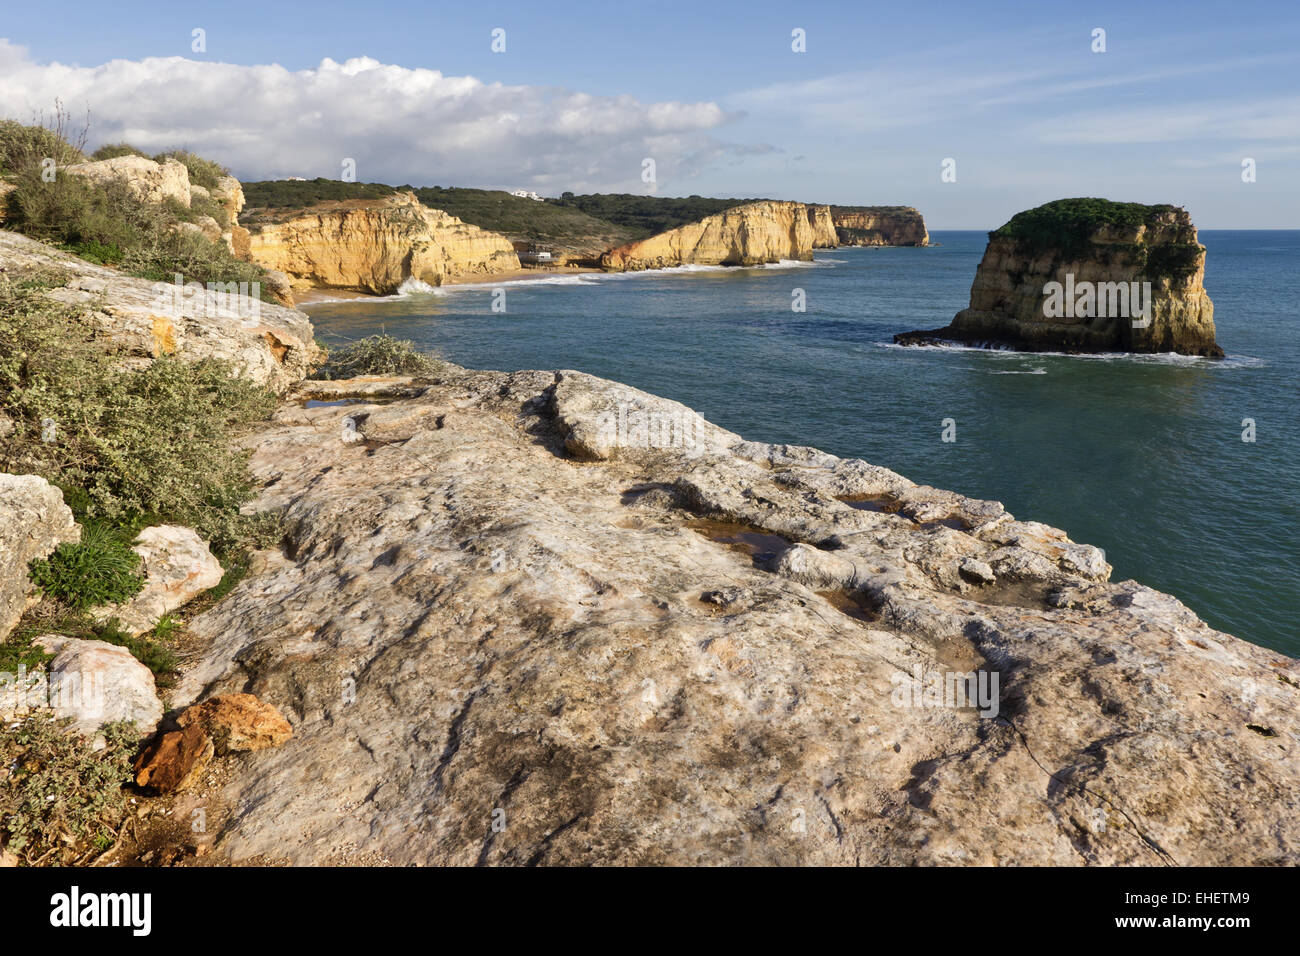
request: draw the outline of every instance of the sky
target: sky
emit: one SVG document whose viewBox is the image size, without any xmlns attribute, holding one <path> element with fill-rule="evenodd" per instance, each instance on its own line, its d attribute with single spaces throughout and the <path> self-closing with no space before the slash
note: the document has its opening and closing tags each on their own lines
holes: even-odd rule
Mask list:
<svg viewBox="0 0 1300 956">
<path fill-rule="evenodd" d="M 809 202 L 916 205 L 932 230 L 995 228 L 1020 210 L 1060 197 L 1085 196 L 1186 206 L 1199 228 L 1300 228 L 1300 2 L 1029 3 L 719 2 L 410 3 L 385 0 L 339 3 L 65 1 L 55 6 L 4 0 L 0 27 L 0 116 L 28 122 L 61 101 L 81 128 L 89 112 L 88 147 L 125 140 L 150 152 L 183 146 L 222 162 L 243 180 L 292 176 L 341 178 L 348 159 L 359 181 L 534 190 L 553 197 L 565 190 L 794 199 Z M 1253 160 L 1254 182 L 1242 181 L 1245 160 Z M 643 181 L 647 158 L 654 161 L 654 182 Z"/>
</svg>

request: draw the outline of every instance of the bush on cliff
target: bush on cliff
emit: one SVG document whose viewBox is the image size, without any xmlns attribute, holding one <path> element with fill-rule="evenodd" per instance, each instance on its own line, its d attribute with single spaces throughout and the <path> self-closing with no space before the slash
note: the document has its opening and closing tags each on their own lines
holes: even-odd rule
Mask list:
<svg viewBox="0 0 1300 956">
<path fill-rule="evenodd" d="M 0 175 L 10 176 L 33 168 L 39 170 L 46 159 L 53 159 L 57 166 L 84 161 L 86 157 L 81 148 L 85 138 L 85 130 L 75 136 L 78 142 L 75 146 L 68 138 L 72 135 L 70 116 L 59 107 L 52 118 L 41 117 L 37 123 L 27 125 L 11 120 L 0 120 Z"/>
<path fill-rule="evenodd" d="M 178 225 L 182 222 L 192 222 L 205 210 L 223 223 L 227 216 L 212 200 L 194 210 L 174 201 L 159 203 L 142 202 L 125 183 L 113 181 L 98 183 L 73 175 L 58 175 L 54 182 L 46 182 L 36 168 L 28 168 L 15 179 L 16 189 L 9 196 L 10 225 L 27 235 L 54 243 L 90 261 L 117 266 L 128 274 L 157 281 L 171 281 L 178 272 L 189 282 L 259 282 L 263 300 L 276 301 L 265 279 L 265 271 L 259 266 L 235 258 L 226 245 Z"/>
<path fill-rule="evenodd" d="M 47 595 L 72 608 L 82 609 L 107 604 L 116 604 L 126 602 L 143 588 L 144 580 L 140 572 L 141 558 L 133 549 L 131 534 L 99 521 L 87 521 L 82 526 L 81 541 L 60 544 L 48 558 L 31 562 L 30 579 Z"/>
<path fill-rule="evenodd" d="M 174 149 L 159 153 L 153 157 L 155 162 L 162 163 L 167 159 L 172 159 L 180 162 L 187 167 L 190 182 L 210 190 L 217 189 L 220 178 L 231 175 L 229 169 L 214 161 L 205 158 L 183 149 Z"/>
<path fill-rule="evenodd" d="M 67 734 L 60 721 L 39 714 L 0 726 L 0 765 L 9 770 L 0 794 L 0 842 L 25 865 L 61 865 L 86 864 L 115 845 L 120 830 L 132 811 L 129 795 L 121 785 L 131 777 L 131 766 L 139 734 L 131 724 L 114 723 L 104 728 L 100 744 Z"/>
<path fill-rule="evenodd" d="M 233 554 L 268 540 L 273 519 L 240 515 L 238 507 L 252 495 L 244 454 L 232 449 L 232 442 L 253 423 L 266 417 L 276 402 L 266 391 L 213 362 L 190 364 L 164 357 L 139 370 L 125 370 L 94 338 L 94 332 L 75 310 L 49 299 L 47 291 L 61 282 L 56 274 L 0 277 L 0 411 L 12 422 L 13 430 L 0 446 L 0 471 L 40 474 L 60 486 L 79 520 L 95 519 L 133 533 L 144 523 L 173 522 L 193 527 L 210 540 L 218 555 Z"/>
<path fill-rule="evenodd" d="M 141 157 L 149 158 L 147 153 L 125 142 L 120 142 L 113 144 L 105 144 L 94 151 L 90 156 L 91 161 L 99 161 L 135 155 Z"/>
<path fill-rule="evenodd" d="M 328 363 L 318 372 L 318 377 L 328 379 L 343 379 L 366 375 L 435 375 L 443 366 L 442 361 L 418 351 L 410 341 L 400 340 L 386 334 L 377 334 L 330 351 Z"/>
</svg>

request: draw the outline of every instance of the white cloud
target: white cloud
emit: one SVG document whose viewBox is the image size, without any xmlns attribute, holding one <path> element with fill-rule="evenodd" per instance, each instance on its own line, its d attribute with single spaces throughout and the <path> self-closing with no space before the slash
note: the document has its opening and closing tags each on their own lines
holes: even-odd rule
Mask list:
<svg viewBox="0 0 1300 956">
<path fill-rule="evenodd" d="M 0 113 L 25 122 L 39 111 L 49 112 L 57 98 L 78 119 L 91 110 L 90 146 L 123 139 L 149 152 L 180 145 L 218 160 L 248 180 L 293 175 L 339 177 L 344 158 L 356 159 L 358 180 L 421 184 L 465 184 L 542 189 L 641 191 L 642 159 L 655 158 L 661 193 L 731 153 L 744 151 L 717 139 L 712 132 L 736 117 L 712 102 L 641 102 L 631 96 L 599 96 L 553 87 L 506 85 L 383 63 L 364 56 L 339 63 L 327 58 L 315 69 L 291 71 L 277 65 L 244 66 L 174 57 L 111 61 L 96 67 L 34 63 L 23 48 L 0 38 Z"/>
</svg>

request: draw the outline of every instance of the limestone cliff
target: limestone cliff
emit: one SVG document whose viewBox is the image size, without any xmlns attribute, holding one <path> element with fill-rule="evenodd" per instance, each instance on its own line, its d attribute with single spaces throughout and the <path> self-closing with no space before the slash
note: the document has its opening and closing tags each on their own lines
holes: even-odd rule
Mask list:
<svg viewBox="0 0 1300 956">
<path fill-rule="evenodd" d="M 368 398 L 339 408 L 285 404 L 272 425 L 249 440 L 252 470 L 265 489 L 255 507 L 283 515 L 284 549 L 260 553 L 248 578 L 190 625 L 198 648 L 177 689 L 178 704 L 215 694 L 251 691 L 286 715 L 294 736 L 280 748 L 219 766 L 203 846 L 212 862 L 451 864 L 809 864 L 1202 865 L 1299 863 L 1300 664 L 1210 628 L 1175 599 L 1131 581 L 1113 583 L 1104 554 L 1046 525 L 1013 517 L 1002 505 L 916 484 L 885 468 L 804 447 L 747 442 L 677 403 L 574 371 L 476 372 L 449 366 L 432 381 L 366 379 L 354 391 Z M 341 402 L 355 393 L 347 382 L 307 382 L 297 397 Z M 984 682 L 986 707 L 960 706 L 950 683 L 969 674 Z"/>
<path fill-rule="evenodd" d="M 290 276 L 295 288 L 327 287 L 379 294 L 393 293 L 405 280 L 413 278 L 435 286 L 450 278 L 492 274 L 521 268 L 512 243 L 504 237 L 468 224 L 440 210 L 427 208 L 410 191 L 377 200 L 351 200 L 322 204 L 280 221 L 264 220 L 249 225 L 248 249 L 250 260 Z"/>
<path fill-rule="evenodd" d="M 1203 285 L 1205 250 L 1186 210 L 1168 205 L 1151 206 L 1094 199 L 1059 200 L 1019 214 L 992 234 L 973 281 L 969 305 L 945 328 L 894 336 L 900 344 L 933 344 L 949 341 L 1039 351 L 1096 352 L 1169 352 L 1216 357 L 1224 355 L 1215 340 L 1213 305 Z"/>
<path fill-rule="evenodd" d="M 809 219 L 814 231 L 814 248 L 836 248 L 839 242 L 830 206 L 822 205 L 809 205 L 808 210 Z"/>
<path fill-rule="evenodd" d="M 928 233 L 921 213 L 913 207 L 889 206 L 831 206 L 830 211 L 839 244 L 847 246 L 927 246 L 929 241 Z"/>
<path fill-rule="evenodd" d="M 604 269 L 615 271 L 632 271 L 680 266 L 689 264 L 745 266 L 789 260 L 812 260 L 815 236 L 812 211 L 802 203 L 779 201 L 761 201 L 733 207 L 716 214 L 651 237 L 623 245 L 605 253 L 599 262 Z"/>
</svg>

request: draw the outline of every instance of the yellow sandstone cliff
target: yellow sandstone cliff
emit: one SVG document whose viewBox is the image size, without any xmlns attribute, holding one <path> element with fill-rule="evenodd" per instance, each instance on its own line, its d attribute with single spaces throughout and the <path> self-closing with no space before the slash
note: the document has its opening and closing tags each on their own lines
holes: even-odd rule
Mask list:
<svg viewBox="0 0 1300 956">
<path fill-rule="evenodd" d="M 838 236 L 834 222 L 831 207 L 827 205 L 809 205 L 808 210 L 809 219 L 814 228 L 814 248 L 836 248 L 839 244 Z"/>
<path fill-rule="evenodd" d="M 436 286 L 449 279 L 498 273 L 521 268 L 518 257 L 509 239 L 464 222 L 448 213 L 423 206 L 413 193 L 405 192 L 377 200 L 351 200 L 322 204 L 309 210 L 294 212 L 289 219 L 251 224 L 247 251 L 252 261 L 289 275 L 294 288 L 326 287 L 378 294 L 391 294 L 410 277 Z"/>
<path fill-rule="evenodd" d="M 761 201 L 733 207 L 703 219 L 651 237 L 620 246 L 603 254 L 599 263 L 604 269 L 619 271 L 633 271 L 671 267 L 690 264 L 747 266 L 789 260 L 812 260 L 815 234 L 810 208 L 801 203 L 781 201 Z"/>
<path fill-rule="evenodd" d="M 849 246 L 928 246 L 928 233 L 921 213 L 913 207 L 887 206 L 831 206 L 830 211 L 839 244 Z"/>
</svg>

